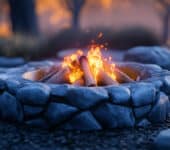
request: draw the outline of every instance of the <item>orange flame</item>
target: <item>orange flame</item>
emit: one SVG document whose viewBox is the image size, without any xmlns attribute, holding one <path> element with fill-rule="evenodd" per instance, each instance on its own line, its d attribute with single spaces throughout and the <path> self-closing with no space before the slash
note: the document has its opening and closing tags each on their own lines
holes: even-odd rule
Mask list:
<svg viewBox="0 0 170 150">
<path fill-rule="evenodd" d="M 93 45 L 87 53 L 87 58 L 90 68 L 90 70 L 97 84 L 98 82 L 98 76 L 100 71 L 104 71 L 105 72 L 114 80 L 116 80 L 116 77 L 114 73 L 115 64 L 113 63 L 111 63 L 111 57 L 107 58 L 102 57 L 101 48 L 102 47 L 104 46 L 96 46 L 95 48 Z M 84 55 L 83 51 L 79 50 L 78 51 L 68 56 L 64 57 L 64 61 L 62 63 L 62 67 L 68 67 L 70 71 L 69 76 L 70 83 L 73 83 L 78 80 L 82 78 L 83 76 L 83 72 L 80 66 L 79 59 L 80 57 Z"/>
<path fill-rule="evenodd" d="M 81 50 L 78 50 L 76 53 L 72 54 L 69 56 L 64 57 L 64 60 L 62 64 L 63 69 L 64 67 L 68 67 L 70 70 L 69 79 L 71 84 L 72 83 L 73 83 L 79 79 L 83 76 L 83 73 L 80 67 L 79 60 L 78 60 L 81 55 L 82 57 L 83 53 Z"/>
</svg>

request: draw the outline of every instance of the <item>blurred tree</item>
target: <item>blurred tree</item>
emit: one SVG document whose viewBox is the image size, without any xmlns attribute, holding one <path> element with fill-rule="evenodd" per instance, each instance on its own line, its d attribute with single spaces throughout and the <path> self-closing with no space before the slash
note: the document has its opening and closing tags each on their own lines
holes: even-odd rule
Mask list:
<svg viewBox="0 0 170 150">
<path fill-rule="evenodd" d="M 169 35 L 170 30 L 169 32 L 170 21 L 169 23 L 170 19 L 170 0 L 157 0 L 157 1 L 160 6 L 159 8 L 162 10 L 163 10 L 162 20 L 163 24 L 163 30 L 162 28 L 163 32 L 163 36 L 162 34 L 163 38 L 162 36 L 163 39 L 163 43 L 166 44 L 167 44 Z"/>
<path fill-rule="evenodd" d="M 78 28 L 79 26 L 79 19 L 81 11 L 86 1 L 87 0 L 65 0 L 65 3 L 67 8 L 72 14 L 72 27 L 74 28 Z"/>
<path fill-rule="evenodd" d="M 33 0 L 8 0 L 10 8 L 10 16 L 11 20 L 12 30 L 14 33 L 24 33 L 32 35 L 34 35 L 38 34 L 38 30 L 37 19 L 35 9 L 35 1 Z"/>
</svg>

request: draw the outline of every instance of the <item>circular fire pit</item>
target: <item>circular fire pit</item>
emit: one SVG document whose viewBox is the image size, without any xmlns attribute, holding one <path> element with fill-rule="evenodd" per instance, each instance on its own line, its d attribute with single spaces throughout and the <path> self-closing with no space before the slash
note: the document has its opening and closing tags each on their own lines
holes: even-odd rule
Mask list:
<svg viewBox="0 0 170 150">
<path fill-rule="evenodd" d="M 57 127 L 57 128 L 73 130 L 73 129 L 80 130 L 97 130 L 111 128 L 143 127 L 153 123 L 162 123 L 166 121 L 169 111 L 169 99 L 168 97 L 170 93 L 170 73 L 167 71 L 162 69 L 158 66 L 154 65 L 147 65 L 136 63 L 117 63 L 116 66 L 121 70 L 133 78 L 138 78 L 136 82 L 97 87 L 87 87 L 65 84 L 55 84 L 43 83 L 36 81 L 43 77 L 45 71 L 49 68 L 53 66 L 56 62 L 46 62 L 41 62 L 29 63 L 21 67 L 8 69 L 0 69 L 0 89 L 1 93 L 0 98 L 0 118 L 6 121 L 25 124 L 32 126 L 46 128 Z"/>
</svg>

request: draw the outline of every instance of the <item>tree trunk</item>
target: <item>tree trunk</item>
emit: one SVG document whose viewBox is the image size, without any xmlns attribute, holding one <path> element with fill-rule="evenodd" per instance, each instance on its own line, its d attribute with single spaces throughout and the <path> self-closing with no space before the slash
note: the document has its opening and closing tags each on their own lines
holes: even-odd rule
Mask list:
<svg viewBox="0 0 170 150">
<path fill-rule="evenodd" d="M 164 17 L 163 18 L 163 44 L 166 44 L 168 40 L 169 34 L 169 28 L 170 22 L 169 24 L 170 14 L 170 8 L 168 8 L 168 10 L 166 12 Z"/>
<path fill-rule="evenodd" d="M 34 0 L 7 0 L 9 1 L 10 11 L 10 15 L 12 30 L 15 33 L 22 33 L 27 34 L 34 35 L 38 34 L 38 30 L 37 19 L 35 9 L 35 4 Z"/>
<path fill-rule="evenodd" d="M 79 22 L 80 10 L 77 8 L 76 8 L 73 13 L 72 26 L 74 28 L 78 28 L 79 26 Z"/>
</svg>

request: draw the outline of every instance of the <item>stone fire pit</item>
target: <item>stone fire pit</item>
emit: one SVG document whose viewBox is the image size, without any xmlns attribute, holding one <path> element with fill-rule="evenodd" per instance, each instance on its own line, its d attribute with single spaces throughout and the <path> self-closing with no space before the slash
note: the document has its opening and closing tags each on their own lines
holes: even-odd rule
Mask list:
<svg viewBox="0 0 170 150">
<path fill-rule="evenodd" d="M 151 124 L 165 122 L 169 112 L 169 99 L 168 97 L 170 93 L 170 73 L 156 65 L 145 65 L 137 63 L 117 63 L 116 66 L 127 74 L 129 70 L 136 73 L 140 80 L 133 83 L 120 84 L 112 86 L 90 87 L 84 87 L 66 84 L 50 84 L 33 81 L 32 74 L 37 72 L 39 68 L 47 68 L 53 66 L 55 62 L 45 61 L 41 62 L 33 62 L 17 68 L 5 69 L 0 69 L 0 89 L 1 93 L 0 98 L 0 117 L 2 120 L 24 124 L 31 126 L 45 128 L 56 128 L 72 130 L 96 130 L 112 128 L 144 127 Z"/>
</svg>

